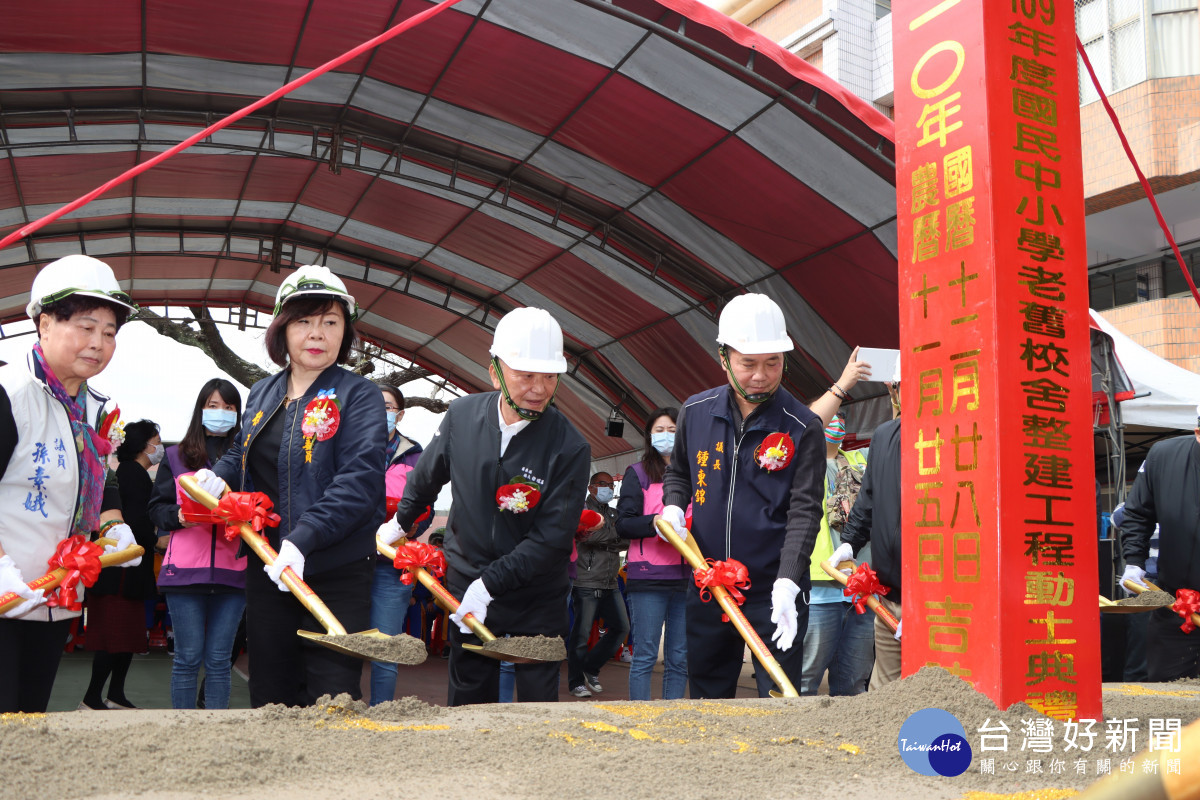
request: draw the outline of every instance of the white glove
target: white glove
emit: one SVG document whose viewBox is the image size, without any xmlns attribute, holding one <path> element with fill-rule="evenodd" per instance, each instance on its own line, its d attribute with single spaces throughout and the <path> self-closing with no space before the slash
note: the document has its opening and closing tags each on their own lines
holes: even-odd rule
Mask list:
<svg viewBox="0 0 1200 800">
<path fill-rule="evenodd" d="M 44 589 L 31 590 L 26 583 L 19 568 L 8 554 L 0 557 L 0 595 L 14 592 L 25 601 L 1 615 L 5 618 L 19 618 L 44 602 Z"/>
<path fill-rule="evenodd" d="M 675 532 L 682 540 L 686 541 L 688 537 L 685 514 L 682 508 L 674 505 L 668 505 L 663 508 L 660 517 L 674 528 Z M 660 532 L 659 537 L 665 539 Z"/>
<path fill-rule="evenodd" d="M 468 587 L 462 599 L 457 612 L 451 615 L 450 619 L 458 625 L 461 632 L 470 633 L 470 629 L 462 620 L 467 614 L 471 614 L 482 624 L 485 620 L 488 606 L 493 599 L 491 595 L 480 578 L 476 578 Z"/>
<path fill-rule="evenodd" d="M 898 641 L 900 641 L 902 636 L 902 618 L 898 622 L 897 628 L 893 635 L 893 638 Z"/>
<path fill-rule="evenodd" d="M 831 566 L 836 568 L 843 562 L 849 560 L 853 560 L 853 549 L 849 543 L 842 542 L 835 550 L 827 562 Z M 840 570 L 845 574 L 850 575 L 852 570 L 844 568 Z"/>
<path fill-rule="evenodd" d="M 774 582 L 772 592 L 772 608 L 770 620 L 777 625 L 772 638 L 781 652 L 790 649 L 798 632 L 798 618 L 796 604 L 796 599 L 801 589 L 792 579 L 780 578 Z"/>
<path fill-rule="evenodd" d="M 291 541 L 284 540 L 272 565 L 265 565 L 264 570 L 270 579 L 275 582 L 280 591 L 286 592 L 291 591 L 282 580 L 282 574 L 287 567 L 291 567 L 299 579 L 303 581 L 303 574 L 305 562 L 305 557 Z"/>
<path fill-rule="evenodd" d="M 1144 589 L 1149 589 L 1145 582 L 1146 578 L 1146 573 L 1144 569 L 1140 567 L 1127 563 L 1121 579 L 1123 589 L 1125 580 L 1140 586 Z M 1126 594 L 1132 594 L 1129 589 L 1125 589 Z"/>
<path fill-rule="evenodd" d="M 377 538 L 385 544 L 390 546 L 395 544 L 405 537 L 405 532 L 401 529 L 394 516 L 383 523 L 377 530 Z"/>
<path fill-rule="evenodd" d="M 103 537 L 115 540 L 115 544 L 104 546 L 104 553 L 119 552 L 137 544 L 131 528 L 126 523 L 121 523 L 107 529 Z M 125 567 L 134 567 L 140 565 L 143 557 L 139 556 L 118 566 Z"/>
<path fill-rule="evenodd" d="M 218 476 L 210 469 L 202 469 L 193 474 L 194 480 L 198 483 L 199 487 L 214 497 L 218 499 L 228 490 L 228 486 L 224 480 Z"/>
</svg>

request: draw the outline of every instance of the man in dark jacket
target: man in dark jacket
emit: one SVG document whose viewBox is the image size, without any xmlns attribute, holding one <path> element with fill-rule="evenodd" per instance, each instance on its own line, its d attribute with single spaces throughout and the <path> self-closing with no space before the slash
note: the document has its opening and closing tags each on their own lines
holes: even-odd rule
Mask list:
<svg viewBox="0 0 1200 800">
<path fill-rule="evenodd" d="M 1200 590 L 1200 422 L 1193 435 L 1175 438 L 1154 444 L 1141 467 L 1125 504 L 1125 516 L 1122 526 L 1122 549 L 1127 565 L 1123 578 L 1144 585 L 1146 564 L 1156 523 L 1159 529 L 1158 586 L 1173 594 L 1180 589 Z M 1150 618 L 1146 653 L 1148 678 L 1154 682 L 1175 680 L 1182 677 L 1200 677 L 1200 632 L 1183 633 L 1179 616 L 1168 608 L 1154 610 Z"/>
<path fill-rule="evenodd" d="M 576 563 L 577 575 L 572 590 L 574 614 L 574 623 L 568 643 L 568 686 L 575 697 L 588 697 L 603 690 L 599 680 L 600 668 L 617 652 L 629 633 L 630 623 L 623 597 L 618 588 L 617 575 L 620 569 L 620 551 L 629 545 L 618 534 L 615 526 L 616 510 L 609 505 L 613 497 L 614 478 L 608 472 L 597 472 L 590 480 L 585 507 L 600 514 L 604 521 L 598 529 L 576 535 L 578 555 Z M 604 632 L 594 648 L 587 649 L 593 623 L 598 619 L 603 620 Z"/>
<path fill-rule="evenodd" d="M 590 449 L 580 433 L 551 403 L 561 373 L 566 371 L 561 329 L 548 311 L 521 307 L 502 317 L 495 330 L 490 371 L 496 391 L 455 399 L 408 480 L 395 517 L 377 532 L 385 542 L 397 542 L 406 530 L 415 535 L 414 522 L 447 482 L 452 483 L 452 503 L 444 540 L 447 588 L 462 601 L 450 630 L 448 702 L 451 706 L 498 701 L 500 662 L 463 649 L 463 643 L 479 644 L 462 620 L 469 612 L 498 636 L 565 636 L 567 629 L 568 564 L 587 482 Z M 560 662 L 516 665 L 516 690 L 520 701 L 556 701 Z"/>
<path fill-rule="evenodd" d="M 841 543 L 828 561 L 834 566 L 850 558 L 870 541 L 872 550 L 872 565 L 881 584 L 890 587 L 889 593 L 879 599 L 897 619 L 901 619 L 901 455 L 900 418 L 883 423 L 877 428 L 871 440 L 871 456 L 867 463 L 860 491 L 842 533 Z M 868 689 L 875 689 L 900 677 L 901 655 L 899 632 L 895 634 L 877 617 L 875 621 L 875 661 Z"/>
<path fill-rule="evenodd" d="M 807 598 L 799 596 L 809 588 L 809 559 L 821 525 L 825 465 L 823 425 L 818 416 L 781 388 L 785 353 L 793 349 L 779 306 L 763 294 L 735 296 L 721 312 L 718 335 L 719 353 L 729 383 L 687 399 L 678 418 L 673 456 L 665 475 L 663 519 L 686 537 L 683 508 L 692 502 L 692 533 L 706 558 L 742 561 L 750 577 L 741 611 L 769 647 L 794 686 L 800 685 L 808 611 Z M 734 698 L 745 645 L 736 630 L 723 619 L 717 602 L 705 603 L 694 586 L 689 592 L 686 627 L 691 698 Z M 766 697 L 773 684 L 766 668 L 756 671 L 758 695 Z"/>
</svg>

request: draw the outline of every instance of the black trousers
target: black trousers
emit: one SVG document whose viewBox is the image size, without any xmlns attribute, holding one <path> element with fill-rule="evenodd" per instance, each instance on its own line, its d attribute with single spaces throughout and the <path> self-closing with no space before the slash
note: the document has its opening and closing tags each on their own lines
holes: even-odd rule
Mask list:
<svg viewBox="0 0 1200 800">
<path fill-rule="evenodd" d="M 1146 656 L 1148 680 L 1152 682 L 1172 681 L 1184 677 L 1200 677 L 1200 629 L 1185 634 L 1181 629 L 1183 619 L 1177 614 L 1164 607 L 1151 612 L 1146 640 Z"/>
<path fill-rule="evenodd" d="M 295 631 L 300 629 L 321 632 L 325 630 L 290 592 L 281 592 L 265 574 L 262 562 L 251 553 L 246 572 L 246 620 L 250 675 L 249 684 L 251 705 L 256 708 L 274 703 L 290 706 L 311 706 L 320 695 L 346 693 L 355 699 L 361 699 L 362 661 L 300 638 Z M 306 581 L 350 634 L 369 629 L 370 589 L 375 566 L 375 558 L 365 558 L 332 570 L 305 577 Z"/>
<path fill-rule="evenodd" d="M 696 587 L 690 586 L 688 591 L 686 624 L 690 694 L 691 699 L 735 698 L 738 678 L 741 671 L 745 642 L 731 622 L 721 621 L 723 612 L 715 599 L 703 603 Z M 751 625 L 769 648 L 791 682 L 798 690 L 803 670 L 803 642 L 808 622 L 807 590 L 797 597 L 797 635 L 790 650 L 780 652 L 771 638 L 776 626 L 770 622 L 771 611 L 770 590 L 761 594 L 748 596 L 741 609 Z M 764 667 L 759 663 L 756 668 L 756 681 L 759 697 L 767 697 L 775 684 Z"/>
<path fill-rule="evenodd" d="M 452 620 L 449 624 L 449 642 L 451 646 L 449 660 L 448 705 L 453 706 L 499 702 L 500 661 L 463 649 L 462 644 L 482 644 L 475 635 L 462 633 Z M 520 702 L 553 702 L 558 700 L 558 682 L 562 661 L 514 664 L 516 700 Z"/>
<path fill-rule="evenodd" d="M 0 619 L 0 713 L 40 713 L 46 711 L 70 626 L 71 619 L 49 622 L 14 619 Z"/>
</svg>

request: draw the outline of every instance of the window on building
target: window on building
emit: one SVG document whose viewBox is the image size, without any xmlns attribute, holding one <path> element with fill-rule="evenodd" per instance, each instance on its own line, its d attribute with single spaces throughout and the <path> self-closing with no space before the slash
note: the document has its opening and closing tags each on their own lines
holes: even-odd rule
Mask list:
<svg viewBox="0 0 1200 800">
<path fill-rule="evenodd" d="M 1151 15 L 1151 77 L 1174 77 L 1200 74 L 1200 14 L 1195 0 L 1149 0 Z"/>
<path fill-rule="evenodd" d="M 1112 93 L 1144 81 L 1147 76 L 1143 18 L 1145 10 L 1143 0 L 1075 0 L 1076 26 L 1077 34 L 1105 92 Z M 1080 103 L 1086 104 L 1099 98 L 1082 61 L 1079 59 Z"/>
<path fill-rule="evenodd" d="M 891 13 L 891 0 L 875 0 L 875 18 L 880 19 Z"/>
</svg>

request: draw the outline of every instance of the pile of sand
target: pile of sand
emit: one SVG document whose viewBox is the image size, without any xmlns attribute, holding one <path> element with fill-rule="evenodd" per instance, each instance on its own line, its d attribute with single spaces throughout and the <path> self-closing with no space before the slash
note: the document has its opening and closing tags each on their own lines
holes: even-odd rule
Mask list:
<svg viewBox="0 0 1200 800">
<path fill-rule="evenodd" d="M 1057 722 L 1054 753 L 1020 752 L 1023 727 L 1041 715 L 1022 705 L 1001 712 L 964 682 L 939 669 L 928 668 L 907 679 L 857 697 L 749 700 L 518 704 L 442 709 L 410 698 L 370 708 L 345 696 L 321 699 L 315 707 L 299 709 L 271 706 L 252 711 L 142 711 L 102 714 L 11 715 L 0 720 L 0 743 L 6 764 L 3 797 L 260 797 L 294 791 L 304 796 L 437 796 L 441 798 L 559 798 L 576 796 L 625 798 L 810 797 L 831 793 L 840 798 L 920 797 L 957 799 L 970 790 L 1004 793 L 1047 788 L 1081 788 L 1096 780 L 1094 760 L 1106 754 L 1103 721 L 1084 776 L 1073 770 L 1078 751 L 1066 752 Z M 931 707 L 947 709 L 962 721 L 973 748 L 985 719 L 1011 728 L 1008 760 L 1020 760 L 1021 771 L 980 774 L 978 758 L 963 776 L 935 779 L 914 773 L 901 762 L 896 743 L 899 728 L 912 712 Z M 1179 718 L 1184 726 L 1200 716 L 1200 681 L 1107 689 L 1105 716 L 1141 721 L 1137 749 L 1144 749 L 1149 718 Z M 1024 772 L 1029 759 L 1043 760 L 1043 774 Z M 1068 765 L 1063 774 L 1051 774 L 1049 763 L 1057 757 Z"/>
</svg>

